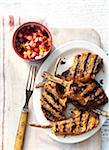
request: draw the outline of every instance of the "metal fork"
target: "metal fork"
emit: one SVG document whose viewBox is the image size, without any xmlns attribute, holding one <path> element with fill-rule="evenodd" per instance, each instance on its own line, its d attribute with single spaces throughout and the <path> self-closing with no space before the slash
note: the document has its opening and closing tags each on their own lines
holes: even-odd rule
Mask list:
<svg viewBox="0 0 109 150">
<path fill-rule="evenodd" d="M 19 125 L 17 132 L 16 139 L 14 147 L 14 150 L 21 150 L 23 149 L 23 145 L 25 134 L 27 121 L 28 119 L 28 110 L 29 112 L 28 107 L 29 100 L 33 92 L 34 85 L 35 81 L 36 73 L 36 67 L 32 66 L 31 65 L 29 72 L 27 83 L 26 88 L 26 100 L 23 108 L 21 114 L 20 118 Z"/>
</svg>

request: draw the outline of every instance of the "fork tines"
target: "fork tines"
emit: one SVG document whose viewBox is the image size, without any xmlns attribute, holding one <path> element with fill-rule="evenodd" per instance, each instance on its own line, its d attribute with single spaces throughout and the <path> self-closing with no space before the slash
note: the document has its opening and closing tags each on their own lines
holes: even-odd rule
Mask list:
<svg viewBox="0 0 109 150">
<path fill-rule="evenodd" d="M 36 67 L 35 66 L 31 66 L 29 72 L 27 83 L 26 88 L 28 90 L 33 91 L 35 81 L 36 73 Z"/>
</svg>

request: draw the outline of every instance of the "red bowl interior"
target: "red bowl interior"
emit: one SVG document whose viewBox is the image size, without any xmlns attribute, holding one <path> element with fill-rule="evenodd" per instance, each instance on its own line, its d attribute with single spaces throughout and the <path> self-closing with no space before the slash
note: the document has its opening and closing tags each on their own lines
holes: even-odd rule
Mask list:
<svg viewBox="0 0 109 150">
<path fill-rule="evenodd" d="M 37 61 L 41 60 L 47 56 L 50 52 L 52 49 L 52 37 L 50 31 L 49 32 L 48 28 L 41 24 L 37 22 L 28 22 L 23 24 L 19 27 L 18 27 L 14 33 L 12 41 L 13 48 L 19 57 L 20 57 L 25 60 L 32 61 Z M 24 27 L 30 25 L 32 25 L 30 24 L 35 25 L 41 28 L 42 28 L 46 31 L 49 36 L 51 43 L 50 47 L 47 54 L 38 59 L 34 59 L 24 58 L 23 55 L 21 55 L 18 51 L 15 46 L 15 40 L 17 35 L 19 31 L 20 30 Z"/>
</svg>

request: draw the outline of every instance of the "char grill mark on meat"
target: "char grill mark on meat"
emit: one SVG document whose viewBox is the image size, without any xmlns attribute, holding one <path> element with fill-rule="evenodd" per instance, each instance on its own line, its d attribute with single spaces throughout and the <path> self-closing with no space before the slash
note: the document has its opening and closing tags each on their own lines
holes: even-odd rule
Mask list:
<svg viewBox="0 0 109 150">
<path fill-rule="evenodd" d="M 77 55 L 76 57 L 75 55 L 74 64 L 75 64 L 74 69 L 73 68 L 74 74 L 73 76 L 74 78 L 79 70 L 80 62 L 80 56 L 82 55 Z"/>
<path fill-rule="evenodd" d="M 97 62 L 98 58 L 98 55 L 96 55 L 94 61 L 93 62 L 92 73 L 96 73 L 94 71 L 98 64 Z"/>
<path fill-rule="evenodd" d="M 77 75 L 82 73 L 86 71 L 87 73 L 87 68 L 89 64 L 89 62 L 87 62 L 91 59 L 90 58 L 91 53 L 84 53 L 81 55 L 77 55 L 78 59 L 78 64 L 75 70 L 72 70 L 75 72 L 75 76 L 74 77 Z M 75 58 L 76 60 L 76 55 Z M 74 61 L 74 63 L 75 63 L 75 62 Z"/>
<path fill-rule="evenodd" d="M 53 116 L 55 121 L 57 120 L 61 120 L 66 118 L 65 117 L 62 113 L 62 112 L 57 110 L 52 104 L 47 101 L 48 100 L 42 97 L 41 99 L 42 111 L 44 107 L 45 111 L 48 110 L 46 111 L 50 112 L 51 116 Z M 49 116 L 46 118 L 49 119 Z"/>
<path fill-rule="evenodd" d="M 52 129 L 55 135 L 60 135 L 58 136 L 63 135 L 72 135 L 73 134 L 72 129 L 75 129 L 76 125 L 73 119 L 71 118 L 69 118 L 69 119 L 61 121 L 59 121 L 53 124 L 53 125 Z"/>
<path fill-rule="evenodd" d="M 89 113 L 87 111 L 81 111 L 77 109 L 74 110 L 74 112 L 73 112 L 73 118 L 75 118 L 77 126 L 76 126 L 75 130 L 73 131 L 76 135 L 84 133 L 86 130 L 87 129 L 87 122 L 88 122 Z M 79 115 L 78 115 L 79 114 Z M 78 118 L 78 119 L 77 118 Z M 76 119 L 77 119 L 77 120 Z"/>
<path fill-rule="evenodd" d="M 97 90 L 99 87 L 92 82 L 91 84 L 88 84 L 86 90 L 83 91 L 82 95 L 84 98 L 89 97 L 95 94 Z"/>
<path fill-rule="evenodd" d="M 53 106 L 58 110 L 62 110 L 63 108 L 60 104 L 58 98 L 57 100 L 53 94 L 46 91 L 45 90 L 42 94 L 42 95 L 47 101 L 49 103 Z"/>
<path fill-rule="evenodd" d="M 84 133 L 87 129 L 88 122 L 89 114 L 86 110 L 85 112 L 83 112 L 81 120 L 81 128 L 80 126 L 81 133 Z"/>
<path fill-rule="evenodd" d="M 76 109 L 71 112 L 73 112 L 73 116 L 72 116 L 76 125 L 75 129 L 73 130 L 73 134 L 79 134 L 79 130 L 81 118 L 81 111 L 80 111 Z"/>
<path fill-rule="evenodd" d="M 98 88 L 99 87 L 92 87 L 94 88 L 90 90 L 90 88 L 88 92 L 87 90 L 84 94 L 83 92 L 84 95 L 83 96 L 84 98 L 89 97 L 94 95 L 94 92 L 96 92 Z"/>
<path fill-rule="evenodd" d="M 46 82 L 44 86 L 44 89 L 49 93 L 53 94 L 55 98 L 56 99 L 60 98 L 59 97 L 57 92 L 54 85 L 54 87 L 52 87 L 52 84 L 53 82 Z M 55 84 L 56 83 L 54 83 L 54 84 Z"/>
<path fill-rule="evenodd" d="M 88 61 L 91 54 L 92 53 L 88 53 L 87 56 L 85 53 L 85 58 L 84 56 L 82 62 L 84 63 L 81 63 L 81 66 L 83 66 L 82 69 L 84 71 L 86 71 Z M 84 60 L 85 60 L 85 61 L 84 62 Z"/>
<path fill-rule="evenodd" d="M 51 121 L 57 121 L 59 119 L 52 114 L 51 113 L 51 112 L 47 110 L 47 109 L 43 107 L 43 104 L 41 107 L 44 114 L 47 119 Z"/>
<path fill-rule="evenodd" d="M 91 75 L 92 72 L 93 74 L 93 69 L 96 63 L 96 61 L 97 55 L 91 54 L 89 57 L 87 64 L 86 70 L 85 71 Z"/>
<path fill-rule="evenodd" d="M 94 63 L 93 72 L 95 74 L 97 74 L 103 66 L 103 61 L 97 54 L 95 65 Z"/>
<path fill-rule="evenodd" d="M 87 85 L 84 85 L 80 83 L 75 82 L 77 83 L 73 82 L 70 86 L 71 90 L 74 91 L 74 94 L 79 94 L 83 92 L 87 87 Z"/>
</svg>

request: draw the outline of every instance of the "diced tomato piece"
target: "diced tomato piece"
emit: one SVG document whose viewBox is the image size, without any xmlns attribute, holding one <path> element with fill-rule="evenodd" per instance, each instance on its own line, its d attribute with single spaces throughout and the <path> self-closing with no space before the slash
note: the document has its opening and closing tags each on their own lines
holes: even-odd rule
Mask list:
<svg viewBox="0 0 109 150">
<path fill-rule="evenodd" d="M 34 48 L 35 53 L 36 52 L 39 52 L 39 49 L 38 48 Z"/>
</svg>

